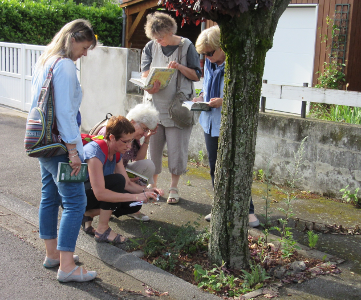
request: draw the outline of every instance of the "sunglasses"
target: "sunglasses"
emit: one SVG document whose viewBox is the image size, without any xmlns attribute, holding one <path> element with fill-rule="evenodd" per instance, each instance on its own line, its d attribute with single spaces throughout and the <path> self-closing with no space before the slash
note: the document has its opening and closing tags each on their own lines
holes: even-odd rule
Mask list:
<svg viewBox="0 0 361 300">
<path fill-rule="evenodd" d="M 204 56 L 212 57 L 214 54 L 216 50 L 212 50 L 214 51 L 202 53 Z"/>
</svg>

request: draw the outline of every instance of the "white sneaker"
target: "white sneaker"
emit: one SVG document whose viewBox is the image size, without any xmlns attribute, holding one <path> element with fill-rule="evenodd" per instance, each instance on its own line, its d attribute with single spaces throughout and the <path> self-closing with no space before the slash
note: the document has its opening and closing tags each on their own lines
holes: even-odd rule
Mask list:
<svg viewBox="0 0 361 300">
<path fill-rule="evenodd" d="M 142 214 L 144 213 L 137 212 L 139 213 L 129 214 L 128 215 L 128 216 L 140 221 L 146 222 L 150 221 L 150 218 L 146 215 Z"/>
</svg>

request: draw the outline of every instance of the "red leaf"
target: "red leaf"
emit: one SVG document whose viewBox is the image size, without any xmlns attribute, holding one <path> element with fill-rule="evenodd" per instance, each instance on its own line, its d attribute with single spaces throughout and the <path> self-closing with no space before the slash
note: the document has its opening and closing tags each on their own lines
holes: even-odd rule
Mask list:
<svg viewBox="0 0 361 300">
<path fill-rule="evenodd" d="M 179 16 L 179 10 L 176 11 L 176 16 Z"/>
<path fill-rule="evenodd" d="M 195 25 L 198 26 L 200 24 L 201 20 L 200 19 L 196 20 L 196 21 Z"/>
<path fill-rule="evenodd" d="M 184 17 L 182 20 L 181 27 L 183 27 L 185 22 L 185 21 Z"/>
</svg>

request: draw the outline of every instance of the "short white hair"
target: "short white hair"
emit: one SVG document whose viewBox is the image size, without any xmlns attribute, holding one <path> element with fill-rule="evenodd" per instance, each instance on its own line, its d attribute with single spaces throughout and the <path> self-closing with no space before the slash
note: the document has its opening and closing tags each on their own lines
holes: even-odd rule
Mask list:
<svg viewBox="0 0 361 300">
<path fill-rule="evenodd" d="M 140 124 L 141 123 L 151 130 L 155 129 L 157 125 L 159 122 L 159 113 L 153 105 L 149 103 L 141 103 L 143 104 L 138 104 L 133 108 L 130 110 L 126 117 L 129 121 L 133 121 L 138 123 Z"/>
</svg>

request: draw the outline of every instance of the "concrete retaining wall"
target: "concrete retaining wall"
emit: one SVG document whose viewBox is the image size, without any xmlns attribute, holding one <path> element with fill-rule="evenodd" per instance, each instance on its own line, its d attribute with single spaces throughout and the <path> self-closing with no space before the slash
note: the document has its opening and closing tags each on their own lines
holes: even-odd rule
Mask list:
<svg viewBox="0 0 361 300">
<path fill-rule="evenodd" d="M 270 113 L 260 113 L 256 149 L 255 170 L 266 170 L 268 165 L 273 182 L 278 183 L 284 183 L 286 178 L 290 177 L 287 171 L 287 166 L 291 167 L 294 160 L 294 153 L 298 150 L 303 139 L 308 137 L 304 144 L 305 148 L 304 159 L 304 164 L 300 168 L 303 178 L 298 181 L 297 185 L 304 190 L 309 191 L 316 192 L 324 195 L 341 197 L 342 195 L 339 190 L 349 185 L 349 189 L 353 192 L 356 187 L 361 187 L 361 126 L 307 119 Z"/>
<path fill-rule="evenodd" d="M 283 183 L 288 176 L 286 167 L 293 161 L 293 151 L 297 151 L 303 139 L 308 136 L 305 146 L 305 162 L 301 169 L 303 177 L 298 183 L 299 187 L 305 190 L 332 196 L 341 196 L 340 189 L 349 184 L 352 191 L 361 185 L 361 133 L 360 126 L 320 121 L 270 113 L 260 113 L 254 170 L 266 170 L 268 163 L 273 183 Z M 140 57 L 140 50 L 135 49 L 104 47 L 98 47 L 94 50 L 88 52 L 88 57 L 82 60 L 81 67 L 81 81 L 84 94 L 81 110 L 82 114 L 82 130 L 87 131 L 110 112 L 114 115 L 126 115 L 129 109 L 142 102 L 142 96 L 136 86 L 128 81 L 132 71 L 139 71 Z M 206 150 L 202 128 L 198 123 L 193 129 L 189 149 L 189 158 L 198 159 L 199 150 L 206 154 Z M 203 163 L 207 163 L 206 155 Z"/>
</svg>

